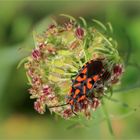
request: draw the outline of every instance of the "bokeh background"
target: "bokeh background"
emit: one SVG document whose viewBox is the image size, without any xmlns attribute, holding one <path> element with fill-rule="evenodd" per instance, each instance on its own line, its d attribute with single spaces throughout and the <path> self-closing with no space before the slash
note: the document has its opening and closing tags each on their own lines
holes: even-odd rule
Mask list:
<svg viewBox="0 0 140 140">
<path fill-rule="evenodd" d="M 140 85 L 140 11 L 140 1 L 85 1 L 43 1 L 4 1 L 0 1 L 0 139 L 86 139 L 84 140 L 93 139 L 140 139 Z M 103 111 L 102 107 L 95 112 L 92 120 L 80 119 L 74 120 L 64 120 L 54 115 L 50 115 L 49 110 L 43 115 L 39 115 L 33 108 L 33 100 L 29 100 L 28 87 L 24 68 L 22 67 L 17 70 L 17 65 L 20 60 L 27 55 L 28 49 L 34 46 L 32 35 L 32 31 L 39 25 L 41 21 L 45 19 L 49 16 L 56 17 L 62 13 L 69 14 L 75 17 L 82 16 L 89 21 L 92 17 L 104 23 L 111 22 L 114 30 L 113 36 L 118 41 L 120 54 L 122 55 L 125 63 L 125 72 L 121 81 L 121 85 L 115 88 L 112 98 L 113 100 L 105 100 L 106 107 L 112 126 L 114 136 L 112 136 L 110 126 L 108 126 L 107 120 Z"/>
</svg>

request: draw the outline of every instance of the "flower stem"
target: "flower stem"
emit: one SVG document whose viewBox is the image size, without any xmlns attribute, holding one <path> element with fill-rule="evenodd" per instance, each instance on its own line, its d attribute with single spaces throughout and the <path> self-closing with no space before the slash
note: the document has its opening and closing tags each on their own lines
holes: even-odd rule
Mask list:
<svg viewBox="0 0 140 140">
<path fill-rule="evenodd" d="M 106 119 L 108 126 L 110 132 L 112 136 L 115 136 L 114 133 L 111 122 L 107 109 L 105 104 L 103 100 L 102 101 L 102 106 Z"/>
</svg>

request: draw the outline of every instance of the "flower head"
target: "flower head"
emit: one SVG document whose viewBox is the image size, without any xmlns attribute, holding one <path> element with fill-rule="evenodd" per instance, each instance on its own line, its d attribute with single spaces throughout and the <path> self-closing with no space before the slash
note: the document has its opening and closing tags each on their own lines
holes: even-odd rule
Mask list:
<svg viewBox="0 0 140 140">
<path fill-rule="evenodd" d="M 90 118 L 92 109 L 94 112 L 101 104 L 101 100 L 104 96 L 105 88 L 107 88 L 118 82 L 122 73 L 123 69 L 119 54 L 115 45 L 112 43 L 102 34 L 98 30 L 91 26 L 87 26 L 83 19 L 83 26 L 80 24 L 73 18 L 64 24 L 65 26 L 62 25 L 52 24 L 48 26 L 47 30 L 41 37 L 41 42 L 38 42 L 39 39 L 37 39 L 37 44 L 36 48 L 32 51 L 30 56 L 27 57 L 27 61 L 25 64 L 26 73 L 28 78 L 29 84 L 32 86 L 29 90 L 32 99 L 35 99 L 34 106 L 35 110 L 41 114 L 45 112 L 47 106 L 51 112 L 54 112 L 66 119 L 70 118 L 77 115 L 84 114 L 88 118 Z"/>
</svg>

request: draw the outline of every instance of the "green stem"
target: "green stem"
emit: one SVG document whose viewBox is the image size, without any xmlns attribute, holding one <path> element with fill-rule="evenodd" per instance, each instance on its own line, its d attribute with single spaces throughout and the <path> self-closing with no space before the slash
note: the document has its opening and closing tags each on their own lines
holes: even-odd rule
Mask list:
<svg viewBox="0 0 140 140">
<path fill-rule="evenodd" d="M 105 104 L 103 100 L 102 101 L 102 106 L 106 119 L 108 126 L 110 132 L 112 136 L 115 136 L 113 130 L 110 118 Z"/>
</svg>

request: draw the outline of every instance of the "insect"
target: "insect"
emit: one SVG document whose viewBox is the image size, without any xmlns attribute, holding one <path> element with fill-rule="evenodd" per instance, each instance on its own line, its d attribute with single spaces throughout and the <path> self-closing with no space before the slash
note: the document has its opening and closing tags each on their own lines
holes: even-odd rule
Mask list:
<svg viewBox="0 0 140 140">
<path fill-rule="evenodd" d="M 48 108 L 63 106 L 66 105 L 70 105 L 71 107 L 72 112 L 76 115 L 77 115 L 74 111 L 75 106 L 78 104 L 80 106 L 82 106 L 83 102 L 85 99 L 89 99 L 93 96 L 94 96 L 93 90 L 98 86 L 98 82 L 106 80 L 110 77 L 109 76 L 107 72 L 104 72 L 104 66 L 102 61 L 100 60 L 91 60 L 89 61 L 83 65 L 83 66 L 79 71 L 76 76 L 75 79 L 72 79 L 72 87 L 71 85 L 70 90 L 66 98 L 66 104 L 59 105 L 57 106 L 52 106 Z"/>
<path fill-rule="evenodd" d="M 103 68 L 103 63 L 101 61 L 97 60 L 91 60 L 84 64 L 85 65 L 81 68 L 76 77 L 72 82 L 72 87 L 71 85 L 70 91 L 68 95 L 67 100 L 66 102 L 71 105 L 71 109 L 73 110 L 73 106 L 74 108 L 75 104 L 79 104 L 79 106 L 82 106 L 83 101 L 87 98 L 87 99 L 89 98 L 90 99 L 93 93 L 93 89 L 96 88 L 97 84 L 96 84 L 99 80 L 100 82 L 101 76 L 102 74 L 104 69 Z"/>
</svg>

